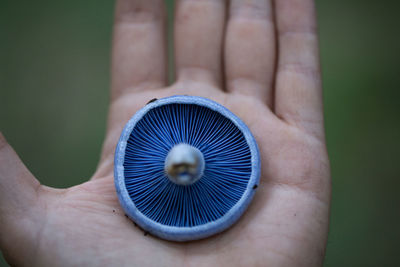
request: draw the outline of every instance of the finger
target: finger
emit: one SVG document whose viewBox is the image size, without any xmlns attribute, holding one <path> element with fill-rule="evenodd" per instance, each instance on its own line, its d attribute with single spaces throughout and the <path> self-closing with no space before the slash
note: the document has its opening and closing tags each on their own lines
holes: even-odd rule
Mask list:
<svg viewBox="0 0 400 267">
<path fill-rule="evenodd" d="M 7 215 L 21 211 L 22 213 L 25 209 L 29 209 L 31 204 L 35 202 L 37 195 L 37 191 L 40 185 L 39 183 L 24 165 L 15 152 L 7 142 L 2 134 L 0 132 L 0 220 Z"/>
<path fill-rule="evenodd" d="M 112 99 L 128 92 L 164 87 L 166 83 L 166 61 L 165 20 L 164 0 L 118 0 L 116 5 L 112 59 Z"/>
<path fill-rule="evenodd" d="M 296 125 L 321 137 L 323 134 L 322 95 L 320 75 L 318 40 L 316 30 L 316 19 L 314 0 L 276 0 L 276 7 L 277 25 L 279 40 L 279 58 L 277 71 L 275 109 L 276 114 L 284 120 L 288 122 Z"/>
<path fill-rule="evenodd" d="M 274 73 L 275 59 L 275 32 L 271 4 L 271 0 L 254 0 L 248 1 L 236 0 L 232 0 L 229 11 L 229 17 L 227 27 L 225 54 L 225 64 L 227 84 L 228 91 L 236 92 L 249 95 L 253 95 L 263 100 L 270 106 L 272 102 L 272 87 Z"/>
<path fill-rule="evenodd" d="M 175 28 L 175 59 L 177 78 L 179 80 L 193 80 L 217 85 L 221 83 L 221 54 L 224 29 L 226 2 L 222 0 L 196 0 L 178 0 L 176 5 Z"/>
</svg>

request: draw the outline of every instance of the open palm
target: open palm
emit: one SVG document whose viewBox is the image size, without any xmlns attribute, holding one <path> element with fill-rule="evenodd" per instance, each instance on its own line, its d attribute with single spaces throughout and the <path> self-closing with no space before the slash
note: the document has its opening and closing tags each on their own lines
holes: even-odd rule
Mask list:
<svg viewBox="0 0 400 267">
<path fill-rule="evenodd" d="M 229 5 L 223 0 L 181 0 L 176 5 L 175 32 L 175 60 L 177 79 L 173 85 L 166 87 L 165 13 L 162 0 L 121 0 L 117 2 L 114 38 L 111 103 L 108 129 L 100 162 L 96 172 L 88 182 L 68 189 L 55 189 L 40 185 L 0 134 L 0 246 L 8 261 L 14 265 L 41 266 L 101 266 L 105 265 L 158 266 L 321 266 L 324 257 L 329 219 L 330 186 L 329 166 L 324 137 L 320 75 L 314 4 L 312 0 L 253 0 L 230 0 Z M 262 162 L 262 175 L 258 191 L 248 210 L 234 226 L 225 232 L 204 240 L 182 243 L 164 241 L 146 234 L 124 215 L 117 198 L 113 181 L 113 155 L 117 141 L 124 125 L 133 114 L 151 99 L 183 94 L 201 96 L 215 100 L 230 109 L 248 125 L 259 145 Z"/>
</svg>

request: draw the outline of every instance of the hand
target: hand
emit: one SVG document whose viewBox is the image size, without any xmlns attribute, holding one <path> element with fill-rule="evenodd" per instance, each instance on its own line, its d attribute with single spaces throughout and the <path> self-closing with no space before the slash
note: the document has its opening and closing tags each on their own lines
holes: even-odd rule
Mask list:
<svg viewBox="0 0 400 267">
<path fill-rule="evenodd" d="M 96 172 L 88 182 L 68 189 L 54 189 L 41 185 L 26 168 L 0 134 L 0 246 L 7 260 L 14 265 L 43 266 L 89 266 L 93 265 L 123 266 L 322 266 L 327 238 L 330 196 L 330 174 L 324 134 L 322 96 L 314 4 L 312 0 L 278 0 L 272 5 L 270 0 L 231 0 L 229 6 L 223 0 L 205 1 L 182 0 L 177 3 L 175 23 L 175 47 L 176 83 L 166 86 L 167 69 L 165 30 L 165 13 L 162 0 L 121 0 L 117 3 L 113 48 L 111 105 L 107 132 L 100 161 Z M 126 217 L 118 202 L 113 182 L 113 153 L 123 126 L 133 114 L 150 100 L 178 94 L 202 96 L 215 100 L 228 108 L 242 119 L 249 126 L 259 145 L 262 162 L 262 175 L 258 192 L 246 213 L 233 227 L 222 233 L 204 240 L 184 243 L 169 242 L 145 234 Z"/>
</svg>

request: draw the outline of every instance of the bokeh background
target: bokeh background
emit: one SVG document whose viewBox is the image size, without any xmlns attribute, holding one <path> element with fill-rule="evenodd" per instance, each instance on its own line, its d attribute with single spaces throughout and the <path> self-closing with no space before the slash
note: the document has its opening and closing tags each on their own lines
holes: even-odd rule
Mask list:
<svg viewBox="0 0 400 267">
<path fill-rule="evenodd" d="M 332 1 L 317 1 L 322 59 L 327 139 L 332 168 L 333 197 L 331 217 L 331 225 L 325 266 L 399 266 L 400 216 L 399 188 L 400 184 L 400 85 L 400 37 L 398 13 L 400 1 L 336 0 Z M 0 0 L 0 129 L 30 169 L 44 185 L 64 188 L 86 181 L 95 170 L 105 129 L 108 98 L 110 55 L 114 0 L 76 0 L 62 1 L 40 0 Z M 168 12 L 172 12 L 172 1 L 168 1 Z M 6 266 L 4 259 L 0 257 L 0 266 Z"/>
</svg>

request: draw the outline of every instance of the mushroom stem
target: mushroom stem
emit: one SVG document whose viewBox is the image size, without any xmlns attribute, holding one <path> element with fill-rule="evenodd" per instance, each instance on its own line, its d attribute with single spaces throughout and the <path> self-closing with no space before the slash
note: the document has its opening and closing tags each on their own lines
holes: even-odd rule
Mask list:
<svg viewBox="0 0 400 267">
<path fill-rule="evenodd" d="M 165 160 L 165 164 L 164 164 L 166 173 L 169 179 L 176 184 L 181 185 L 190 185 L 194 183 L 199 180 L 202 176 L 204 171 L 205 163 L 204 158 L 202 152 L 198 149 L 192 146 L 187 144 L 182 143 L 174 146 L 169 152 Z"/>
</svg>

